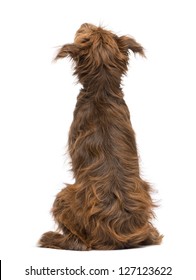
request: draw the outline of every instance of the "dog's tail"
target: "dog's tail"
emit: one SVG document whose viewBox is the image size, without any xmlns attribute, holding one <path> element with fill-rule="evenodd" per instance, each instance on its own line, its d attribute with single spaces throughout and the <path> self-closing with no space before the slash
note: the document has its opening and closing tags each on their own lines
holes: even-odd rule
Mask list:
<svg viewBox="0 0 196 280">
<path fill-rule="evenodd" d="M 75 250 L 83 251 L 90 250 L 90 248 L 80 239 L 75 235 L 69 231 L 67 229 L 67 233 L 65 234 L 61 234 L 57 232 L 54 232 L 52 231 L 44 233 L 38 243 L 39 248 L 40 247 L 56 249 Z"/>
</svg>

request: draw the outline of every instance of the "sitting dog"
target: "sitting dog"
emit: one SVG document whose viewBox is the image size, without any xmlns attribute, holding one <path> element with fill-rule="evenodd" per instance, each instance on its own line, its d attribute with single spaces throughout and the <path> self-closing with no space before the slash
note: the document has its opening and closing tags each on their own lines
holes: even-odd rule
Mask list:
<svg viewBox="0 0 196 280">
<path fill-rule="evenodd" d="M 72 124 L 70 130 L 68 144 L 75 184 L 67 186 L 59 192 L 53 204 L 52 213 L 58 227 L 57 232 L 47 232 L 43 234 L 39 242 L 39 247 L 73 250 L 104 250 L 133 248 L 146 245 L 161 244 L 162 237 L 150 222 L 154 216 L 153 210 L 154 204 L 150 196 L 151 188 L 140 176 L 138 157 L 135 136 L 130 120 L 129 110 L 124 101 L 121 86 L 121 79 L 128 69 L 129 50 L 144 56 L 143 47 L 132 38 L 127 36 L 118 36 L 111 32 L 100 27 L 85 23 L 79 29 L 76 33 L 74 43 L 64 45 L 57 54 L 56 59 L 70 57 L 75 64 L 74 73 L 83 86 L 78 96 Z"/>
</svg>

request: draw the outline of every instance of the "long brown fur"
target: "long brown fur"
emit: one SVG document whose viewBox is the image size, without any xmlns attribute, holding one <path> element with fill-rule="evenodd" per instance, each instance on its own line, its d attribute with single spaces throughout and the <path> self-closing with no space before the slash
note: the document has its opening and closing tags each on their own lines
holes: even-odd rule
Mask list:
<svg viewBox="0 0 196 280">
<path fill-rule="evenodd" d="M 83 24 L 77 32 L 73 44 L 67 44 L 62 47 L 57 55 L 56 59 L 63 58 L 69 56 L 73 60 L 75 67 L 75 74 L 83 87 L 79 93 L 69 136 L 69 152 L 76 184 L 66 186 L 57 196 L 53 205 L 52 212 L 58 227 L 58 232 L 45 232 L 39 242 L 39 246 L 48 248 L 78 250 L 104 250 L 132 248 L 147 245 L 160 244 L 162 237 L 150 222 L 154 216 L 153 211 L 154 204 L 150 196 L 151 188 L 140 176 L 137 150 L 135 136 L 130 120 L 129 110 L 123 98 L 123 93 L 121 89 L 121 77 L 127 72 L 129 50 L 144 56 L 144 48 L 132 38 L 127 36 L 119 37 L 111 32 L 91 24 Z"/>
</svg>

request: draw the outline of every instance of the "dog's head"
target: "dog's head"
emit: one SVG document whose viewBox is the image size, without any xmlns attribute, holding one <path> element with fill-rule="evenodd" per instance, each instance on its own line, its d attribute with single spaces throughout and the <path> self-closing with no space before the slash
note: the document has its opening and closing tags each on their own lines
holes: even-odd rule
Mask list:
<svg viewBox="0 0 196 280">
<path fill-rule="evenodd" d="M 134 53 L 138 53 L 145 57 L 143 47 L 132 38 L 128 36 L 120 36 L 120 37 L 109 31 L 91 24 L 86 23 L 81 25 L 75 36 L 74 43 L 64 45 L 59 51 L 55 59 L 57 59 L 69 56 L 74 61 L 75 65 L 75 73 L 78 77 L 80 82 L 83 84 L 90 79 L 93 79 L 99 73 L 105 74 L 111 72 L 116 76 L 116 79 L 121 77 L 127 70 L 129 50 L 130 50 Z"/>
</svg>

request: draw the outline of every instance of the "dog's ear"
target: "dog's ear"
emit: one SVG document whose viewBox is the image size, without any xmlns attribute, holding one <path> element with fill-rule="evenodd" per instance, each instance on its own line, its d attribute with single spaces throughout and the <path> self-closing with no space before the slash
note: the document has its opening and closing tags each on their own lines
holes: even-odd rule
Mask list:
<svg viewBox="0 0 196 280">
<path fill-rule="evenodd" d="M 143 47 L 137 42 L 136 41 L 135 39 L 128 36 L 121 36 L 120 38 L 119 36 L 117 40 L 119 48 L 123 53 L 127 53 L 129 49 L 130 50 L 134 52 L 134 53 L 138 53 L 143 56 L 145 57 L 145 55 Z"/>
<path fill-rule="evenodd" d="M 56 60 L 60 58 L 63 58 L 68 56 L 73 59 L 76 59 L 79 53 L 79 48 L 76 44 L 72 43 L 74 44 L 67 44 L 62 46 L 58 52 L 55 58 L 53 59 Z"/>
</svg>

